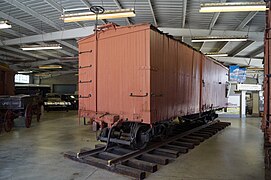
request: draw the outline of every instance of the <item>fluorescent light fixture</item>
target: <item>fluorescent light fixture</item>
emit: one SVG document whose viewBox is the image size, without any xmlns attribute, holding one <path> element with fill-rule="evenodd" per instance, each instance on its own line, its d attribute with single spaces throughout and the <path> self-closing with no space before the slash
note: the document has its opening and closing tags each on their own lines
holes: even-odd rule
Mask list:
<svg viewBox="0 0 271 180">
<path fill-rule="evenodd" d="M 214 53 L 207 53 L 204 55 L 211 57 L 226 57 L 229 55 L 225 53 L 212 52 Z"/>
<path fill-rule="evenodd" d="M 21 74 L 28 74 L 33 73 L 33 71 L 29 71 L 23 70 L 25 71 L 19 71 L 16 73 Z"/>
<path fill-rule="evenodd" d="M 43 65 L 38 67 L 40 68 L 38 69 L 60 69 L 63 67 L 59 65 Z"/>
<path fill-rule="evenodd" d="M 201 4 L 201 8 L 200 8 L 199 12 L 205 13 L 214 12 L 231 12 L 250 11 L 265 11 L 267 10 L 265 2 L 230 2 L 228 3 L 207 3 Z"/>
<path fill-rule="evenodd" d="M 242 37 L 238 36 L 239 37 L 235 36 L 221 36 L 223 37 L 219 36 L 202 36 L 198 37 L 194 37 L 192 38 L 192 42 L 216 42 L 231 41 L 247 41 L 248 39 L 248 37 L 246 36 L 240 36 Z"/>
<path fill-rule="evenodd" d="M 23 50 L 27 50 L 25 51 L 30 50 L 52 50 L 57 49 L 61 49 L 63 48 L 59 45 L 61 44 L 47 44 L 45 45 L 25 45 L 20 48 Z"/>
<path fill-rule="evenodd" d="M 135 17 L 136 15 L 134 11 L 134 9 L 122 9 L 118 10 L 108 10 L 104 11 L 104 13 L 96 15 L 98 16 L 98 19 L 107 19 L 122 18 L 131 17 Z M 96 16 L 94 13 L 90 12 L 82 12 L 80 13 L 63 14 L 60 18 L 64 20 L 64 22 L 76 22 L 81 21 L 96 20 Z"/>
<path fill-rule="evenodd" d="M 0 29 L 12 28 L 11 27 L 11 25 L 7 22 L 9 21 L 0 21 Z"/>
</svg>

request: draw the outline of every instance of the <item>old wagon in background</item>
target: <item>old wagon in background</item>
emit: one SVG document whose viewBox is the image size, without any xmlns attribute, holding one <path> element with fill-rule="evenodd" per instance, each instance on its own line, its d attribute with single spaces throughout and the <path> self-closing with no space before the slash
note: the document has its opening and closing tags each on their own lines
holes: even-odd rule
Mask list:
<svg viewBox="0 0 271 180">
<path fill-rule="evenodd" d="M 14 125 L 14 119 L 18 118 L 19 117 L 24 117 L 25 125 L 26 129 L 27 128 L 31 127 L 32 115 L 36 115 L 37 117 L 37 122 L 39 122 L 41 114 L 41 107 L 42 103 L 40 96 L 20 95 L 16 95 L 14 96 L 0 96 L 0 112 L 2 121 L 2 126 L 4 126 L 5 131 L 8 132 L 11 130 Z M 0 128 L 3 129 L 3 127 Z"/>
</svg>

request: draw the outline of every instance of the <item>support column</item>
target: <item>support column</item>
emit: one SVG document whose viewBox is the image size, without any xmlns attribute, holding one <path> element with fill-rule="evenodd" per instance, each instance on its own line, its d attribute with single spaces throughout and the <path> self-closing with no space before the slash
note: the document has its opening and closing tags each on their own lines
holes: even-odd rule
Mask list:
<svg viewBox="0 0 271 180">
<path fill-rule="evenodd" d="M 256 92 L 252 92 L 252 100 L 253 98 L 252 107 L 252 116 L 257 117 L 259 117 L 259 91 L 254 91 Z"/>
<path fill-rule="evenodd" d="M 246 91 L 241 91 L 240 102 L 240 118 L 245 118 L 246 116 Z"/>
</svg>

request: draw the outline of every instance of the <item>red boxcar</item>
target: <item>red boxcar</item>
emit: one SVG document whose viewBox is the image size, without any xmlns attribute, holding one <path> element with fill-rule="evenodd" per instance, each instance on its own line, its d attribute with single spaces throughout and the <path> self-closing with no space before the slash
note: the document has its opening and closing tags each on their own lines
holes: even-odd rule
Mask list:
<svg viewBox="0 0 271 180">
<path fill-rule="evenodd" d="M 162 122 L 178 117 L 186 117 L 192 115 L 200 116 L 204 113 L 216 109 L 225 107 L 227 101 L 226 96 L 226 85 L 228 69 L 189 46 L 165 34 L 148 24 L 140 24 L 142 25 L 124 26 L 106 25 L 96 33 L 79 41 L 79 116 L 91 118 L 103 128 L 108 126 L 109 130 L 116 122 L 123 121 L 153 125 Z"/>
</svg>

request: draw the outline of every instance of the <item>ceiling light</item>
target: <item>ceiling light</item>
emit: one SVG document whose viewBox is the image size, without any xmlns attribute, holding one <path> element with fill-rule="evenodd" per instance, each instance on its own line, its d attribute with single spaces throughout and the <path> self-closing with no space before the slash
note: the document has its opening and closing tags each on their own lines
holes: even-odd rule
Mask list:
<svg viewBox="0 0 271 180">
<path fill-rule="evenodd" d="M 136 15 L 134 11 L 134 9 L 122 9 L 118 10 L 107 10 L 102 13 L 103 14 L 98 14 L 97 17 L 99 19 L 107 19 L 122 18 L 131 17 L 135 17 Z M 81 12 L 83 13 L 78 13 L 64 14 L 60 17 L 65 21 L 63 22 L 74 22 L 92 20 L 96 20 L 96 14 L 95 14 L 92 12 Z M 66 11 L 68 11 L 67 9 Z"/>
<path fill-rule="evenodd" d="M 34 71 L 29 71 L 23 70 L 25 71 L 19 71 L 16 73 L 23 74 L 29 74 L 33 72 Z"/>
<path fill-rule="evenodd" d="M 9 21 L 0 21 L 0 29 L 12 28 L 11 27 L 11 25 L 7 22 Z"/>
<path fill-rule="evenodd" d="M 61 44 L 48 44 L 46 45 L 25 45 L 20 48 L 23 50 L 27 50 L 25 51 L 30 50 L 50 50 L 57 49 L 61 49 L 63 48 L 59 45 Z"/>
<path fill-rule="evenodd" d="M 211 57 L 226 57 L 229 55 L 225 53 L 219 53 L 215 52 L 213 53 L 207 53 L 204 55 Z"/>
<path fill-rule="evenodd" d="M 228 3 L 207 3 L 201 4 L 201 7 L 199 11 L 200 12 L 208 13 L 209 12 L 231 12 L 250 11 L 265 11 L 267 10 L 265 2 L 230 2 Z"/>
<path fill-rule="evenodd" d="M 246 36 L 239 37 L 233 36 L 222 36 L 224 37 L 218 36 L 202 36 L 200 37 L 194 37 L 192 38 L 192 42 L 214 42 L 229 41 L 247 41 L 248 39 L 248 37 Z"/>
<path fill-rule="evenodd" d="M 63 67 L 59 65 L 43 65 L 38 67 L 40 68 L 38 69 L 60 69 Z"/>
</svg>

